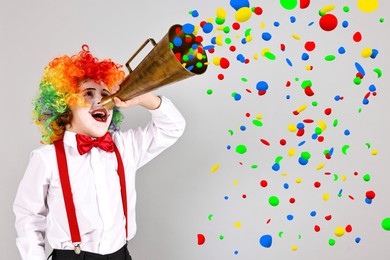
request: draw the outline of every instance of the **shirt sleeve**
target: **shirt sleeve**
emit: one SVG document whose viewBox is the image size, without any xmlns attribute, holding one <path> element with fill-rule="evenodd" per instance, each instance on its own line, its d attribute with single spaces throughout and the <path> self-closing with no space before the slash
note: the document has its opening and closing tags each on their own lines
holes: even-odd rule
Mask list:
<svg viewBox="0 0 390 260">
<path fill-rule="evenodd" d="M 28 165 L 24 176 L 19 185 L 15 200 L 13 206 L 14 213 L 16 217 L 15 226 L 17 233 L 16 243 L 20 252 L 21 256 L 23 260 L 42 260 L 46 259 L 44 247 L 47 207 L 46 198 L 48 189 L 50 172 L 49 168 L 42 154 L 37 149 L 31 153 L 30 161 Z"/>
<path fill-rule="evenodd" d="M 167 98 L 162 96 L 161 106 L 155 110 L 149 110 L 152 116 L 152 119 L 145 127 L 141 128 L 133 129 L 123 132 L 123 143 L 125 150 L 132 149 L 131 153 L 136 164 L 137 169 L 141 167 L 172 145 L 182 136 L 185 128 L 185 119 L 171 101 Z"/>
</svg>

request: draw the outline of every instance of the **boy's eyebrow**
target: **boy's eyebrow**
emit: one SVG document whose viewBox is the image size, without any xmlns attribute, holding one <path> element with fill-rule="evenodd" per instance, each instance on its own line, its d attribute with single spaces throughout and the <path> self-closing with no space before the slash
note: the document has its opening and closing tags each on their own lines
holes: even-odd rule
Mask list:
<svg viewBox="0 0 390 260">
<path fill-rule="evenodd" d="M 87 88 L 83 90 L 81 91 L 83 92 L 93 90 L 97 90 L 94 88 Z"/>
</svg>

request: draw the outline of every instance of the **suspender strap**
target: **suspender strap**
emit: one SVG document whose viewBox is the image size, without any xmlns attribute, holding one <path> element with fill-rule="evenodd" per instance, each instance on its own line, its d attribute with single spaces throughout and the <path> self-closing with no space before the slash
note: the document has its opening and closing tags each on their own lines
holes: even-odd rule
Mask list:
<svg viewBox="0 0 390 260">
<path fill-rule="evenodd" d="M 123 164 L 121 156 L 118 149 L 116 145 L 114 143 L 114 151 L 116 155 L 118 164 L 118 169 L 117 171 L 119 178 L 121 190 L 122 204 L 126 222 L 125 226 L 126 232 L 126 240 L 128 236 L 128 223 L 127 204 L 127 195 L 126 188 L 125 173 Z"/>
<path fill-rule="evenodd" d="M 72 242 L 75 246 L 76 253 L 80 253 L 79 243 L 81 243 L 81 239 L 75 209 L 69 178 L 66 156 L 63 141 L 61 138 L 53 143 L 55 147 L 58 167 L 61 185 L 67 214 L 68 221 L 71 237 Z M 126 182 L 125 177 L 125 173 L 122 159 L 118 149 L 114 143 L 114 152 L 115 152 L 118 164 L 118 169 L 117 171 L 119 178 L 121 190 L 122 204 L 126 222 L 126 240 L 128 236 L 128 226 L 127 205 Z"/>
<path fill-rule="evenodd" d="M 81 239 L 80 235 L 79 228 L 76 216 L 74 203 L 70 185 L 70 182 L 68 172 L 67 162 L 64 148 L 63 139 L 53 142 L 56 150 L 57 161 L 59 173 L 63 194 L 67 215 L 69 227 L 71 235 L 71 239 L 73 244 L 77 244 L 81 243 Z"/>
</svg>

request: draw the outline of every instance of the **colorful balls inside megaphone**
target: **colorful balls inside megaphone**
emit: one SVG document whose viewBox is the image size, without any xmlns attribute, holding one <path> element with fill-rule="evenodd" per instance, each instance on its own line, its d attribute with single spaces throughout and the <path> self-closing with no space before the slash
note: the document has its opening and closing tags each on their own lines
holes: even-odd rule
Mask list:
<svg viewBox="0 0 390 260">
<path fill-rule="evenodd" d="M 201 74 L 206 71 L 208 63 L 207 56 L 205 52 L 205 49 L 202 45 L 203 38 L 200 36 L 196 36 L 193 34 L 195 30 L 194 25 L 190 24 L 184 24 L 183 26 L 179 25 L 173 27 L 169 34 L 170 47 L 177 59 L 182 65 L 187 70 L 196 74 Z"/>
</svg>

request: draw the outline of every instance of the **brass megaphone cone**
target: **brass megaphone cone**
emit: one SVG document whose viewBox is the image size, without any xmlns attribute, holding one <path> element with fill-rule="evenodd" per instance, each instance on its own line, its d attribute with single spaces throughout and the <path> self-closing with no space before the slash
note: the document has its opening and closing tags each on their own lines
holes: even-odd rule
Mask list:
<svg viewBox="0 0 390 260">
<path fill-rule="evenodd" d="M 125 101 L 158 88 L 162 86 L 182 80 L 195 75 L 199 75 L 205 72 L 207 68 L 207 56 L 203 47 L 192 33 L 188 34 L 183 31 L 181 25 L 173 25 L 165 36 L 161 40 L 158 44 L 152 39 L 148 39 L 126 63 L 129 73 L 120 85 L 120 90 L 116 93 L 102 99 L 100 103 L 103 107 L 109 110 L 115 106 L 113 98 L 117 97 Z M 150 41 L 155 46 L 133 71 L 129 64 L 135 57 Z"/>
</svg>

